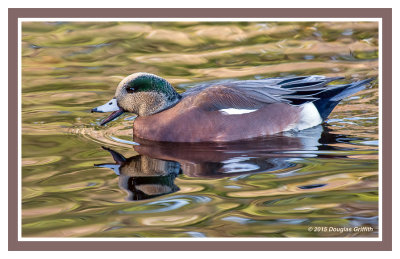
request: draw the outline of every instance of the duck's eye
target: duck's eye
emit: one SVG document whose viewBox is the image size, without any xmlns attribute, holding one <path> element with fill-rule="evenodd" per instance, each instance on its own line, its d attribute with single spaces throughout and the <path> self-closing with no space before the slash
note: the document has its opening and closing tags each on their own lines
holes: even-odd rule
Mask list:
<svg viewBox="0 0 400 259">
<path fill-rule="evenodd" d="M 150 88 L 151 84 L 147 79 L 140 78 L 136 78 L 136 79 L 126 84 L 125 88 L 128 93 L 133 93 L 145 91 Z"/>
<path fill-rule="evenodd" d="M 136 88 L 131 86 L 127 86 L 126 89 L 127 92 L 130 93 L 134 93 L 136 90 Z"/>
</svg>

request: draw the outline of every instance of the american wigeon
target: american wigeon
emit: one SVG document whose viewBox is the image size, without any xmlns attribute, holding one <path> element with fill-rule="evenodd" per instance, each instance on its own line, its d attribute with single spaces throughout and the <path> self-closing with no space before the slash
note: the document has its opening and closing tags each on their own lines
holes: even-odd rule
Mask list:
<svg viewBox="0 0 400 259">
<path fill-rule="evenodd" d="M 134 122 L 133 133 L 136 137 L 157 141 L 180 142 L 225 142 L 243 139 L 247 139 L 292 130 L 297 131 L 316 126 L 325 120 L 334 108 L 342 99 L 359 91 L 373 79 L 368 79 L 348 84 L 336 85 L 326 85 L 331 82 L 342 78 L 338 77 L 310 76 L 302 76 L 287 78 L 271 78 L 267 79 L 234 81 L 211 84 L 204 84 L 188 90 L 182 94 L 178 94 L 166 80 L 158 76 L 147 73 L 134 73 L 121 81 L 117 88 L 115 97 L 105 104 L 93 109 L 92 112 L 114 112 L 101 122 L 102 126 L 126 112 L 130 112 L 138 115 Z"/>
</svg>

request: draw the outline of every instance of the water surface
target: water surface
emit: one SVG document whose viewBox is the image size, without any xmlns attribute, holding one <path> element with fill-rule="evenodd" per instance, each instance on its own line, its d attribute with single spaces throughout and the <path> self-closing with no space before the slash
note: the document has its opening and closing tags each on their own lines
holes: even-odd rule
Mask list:
<svg viewBox="0 0 400 259">
<path fill-rule="evenodd" d="M 344 76 L 346 82 L 378 76 L 378 25 L 373 22 L 251 22 L 146 22 L 22 22 L 22 237 L 326 237 L 378 237 L 378 86 L 376 80 L 364 90 L 342 101 L 323 125 L 311 129 L 227 144 L 177 144 L 141 142 L 132 137 L 133 114 L 126 114 L 102 128 L 98 124 L 105 114 L 91 114 L 90 109 L 110 100 L 120 80 L 131 73 L 142 71 L 153 73 L 168 79 L 179 93 L 206 81 L 276 77 L 315 74 L 329 76 Z M 372 227 L 372 231 L 338 231 L 343 228 Z M 333 231 L 324 231 L 319 227 L 333 227 Z"/>
</svg>

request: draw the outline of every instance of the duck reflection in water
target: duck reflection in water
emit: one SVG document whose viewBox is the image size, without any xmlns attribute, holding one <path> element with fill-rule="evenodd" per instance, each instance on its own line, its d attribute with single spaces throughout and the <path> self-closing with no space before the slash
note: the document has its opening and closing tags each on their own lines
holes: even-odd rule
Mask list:
<svg viewBox="0 0 400 259">
<path fill-rule="evenodd" d="M 128 193 L 126 200 L 142 200 L 173 193 L 179 191 L 179 187 L 175 185 L 174 181 L 177 176 L 182 173 L 189 177 L 206 178 L 219 178 L 279 170 L 297 166 L 295 161 L 302 158 L 315 157 L 338 158 L 338 154 L 331 154 L 317 152 L 323 150 L 333 150 L 337 148 L 326 144 L 351 141 L 355 139 L 340 135 L 333 135 L 321 125 L 307 130 L 272 136 L 237 142 L 221 143 L 178 143 L 156 142 L 137 139 L 133 140 L 140 144 L 133 146 L 138 155 L 128 158 L 109 148 L 102 147 L 112 155 L 115 163 L 97 164 L 96 167 L 112 168 L 119 177 L 119 186 Z"/>
<path fill-rule="evenodd" d="M 156 159 L 143 155 L 138 155 L 128 158 L 126 158 L 118 152 L 106 147 L 102 147 L 103 149 L 109 151 L 116 163 L 104 164 L 95 164 L 96 167 L 103 167 L 113 169 L 115 173 L 119 176 L 119 187 L 127 192 L 126 200 L 142 200 L 164 195 L 178 191 L 179 187 L 174 184 L 174 180 L 181 171 L 179 163 L 172 161 L 167 161 Z"/>
</svg>

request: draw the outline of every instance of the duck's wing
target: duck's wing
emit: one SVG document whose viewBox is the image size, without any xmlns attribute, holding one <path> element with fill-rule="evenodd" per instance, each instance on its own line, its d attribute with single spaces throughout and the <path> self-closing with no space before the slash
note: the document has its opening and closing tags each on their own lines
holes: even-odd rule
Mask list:
<svg viewBox="0 0 400 259">
<path fill-rule="evenodd" d="M 195 107 L 200 107 L 206 110 L 218 110 L 227 108 L 244 109 L 258 109 L 270 103 L 285 102 L 270 95 L 264 95 L 262 96 L 258 93 L 254 91 L 250 92 L 245 92 L 235 88 L 222 85 L 214 85 L 202 91 L 195 95 L 191 95 L 191 104 Z"/>
<path fill-rule="evenodd" d="M 227 108 L 246 109 L 258 109 L 267 104 L 276 103 L 286 103 L 296 105 L 314 101 L 319 99 L 317 95 L 336 86 L 325 86 L 329 83 L 335 80 L 342 79 L 341 77 L 336 77 L 328 78 L 320 76 L 311 76 L 307 77 L 282 78 L 274 78 L 255 80 L 234 81 L 222 82 L 219 84 L 215 84 L 210 85 L 204 84 L 189 91 L 184 95 L 192 96 L 194 105 L 203 107 L 209 109 L 223 109 Z"/>
</svg>

